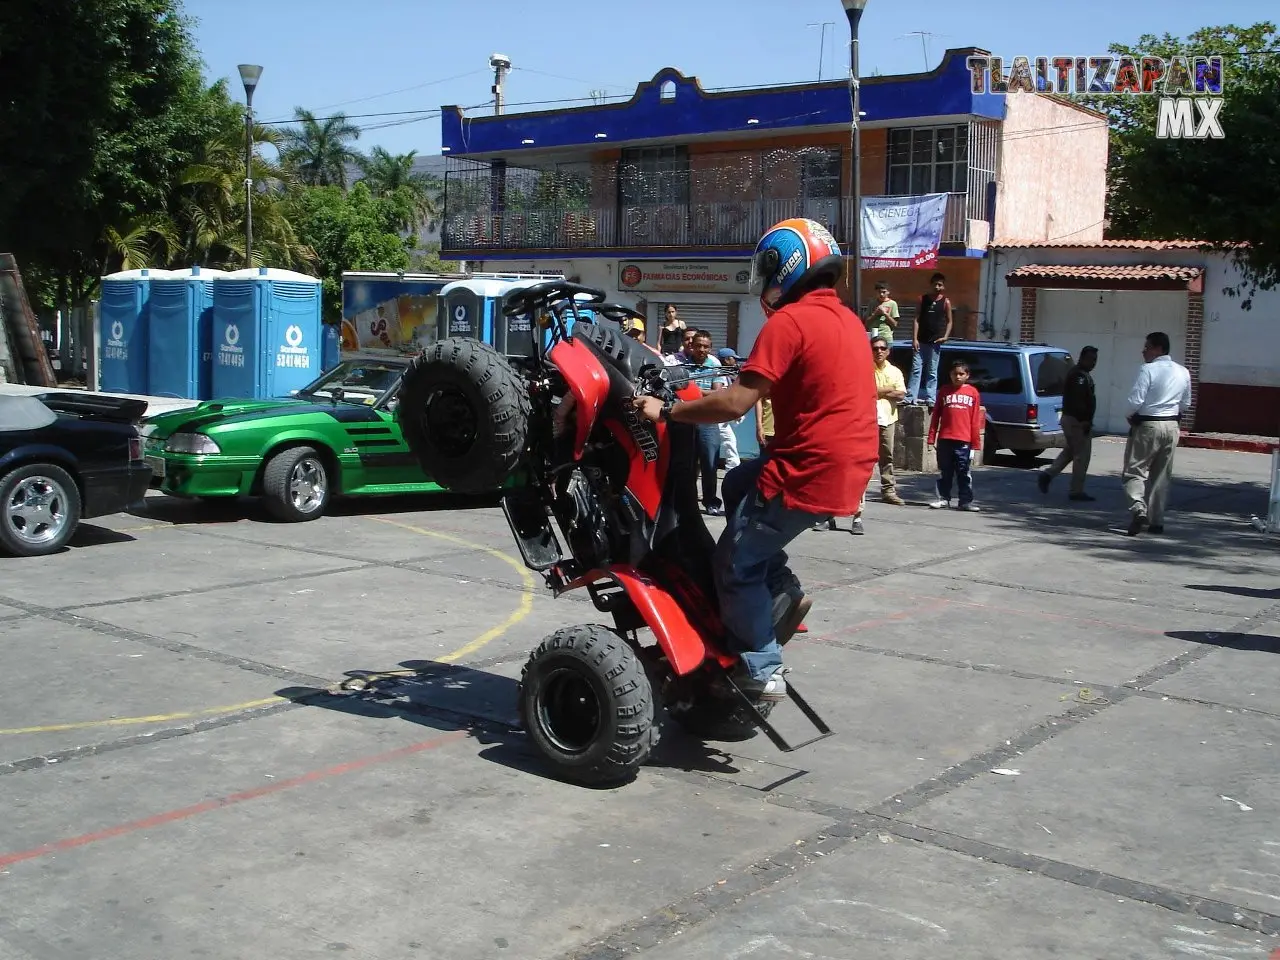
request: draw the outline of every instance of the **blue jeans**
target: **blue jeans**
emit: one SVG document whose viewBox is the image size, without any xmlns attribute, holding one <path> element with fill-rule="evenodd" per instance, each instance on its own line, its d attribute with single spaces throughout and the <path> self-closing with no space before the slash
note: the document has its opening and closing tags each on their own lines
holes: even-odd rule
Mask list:
<svg viewBox="0 0 1280 960">
<path fill-rule="evenodd" d="M 939 344 L 920 342 L 920 349 L 913 354 L 912 369 L 906 393 L 908 402 L 914 402 L 918 399 L 924 399 L 931 405 L 935 403 L 937 390 L 939 355 L 941 348 Z M 919 394 L 923 375 L 925 395 Z"/>
<path fill-rule="evenodd" d="M 958 485 L 958 503 L 962 506 L 974 500 L 971 473 L 972 452 L 969 444 L 953 440 L 939 439 L 936 444 L 936 453 L 940 475 L 936 485 L 939 499 L 950 501 L 953 481 Z"/>
<path fill-rule="evenodd" d="M 717 474 L 717 464 L 722 443 L 722 435 L 718 424 L 704 425 L 699 424 L 697 428 L 698 453 L 700 469 L 702 502 L 704 507 L 720 506 L 721 500 L 716 496 Z"/>
<path fill-rule="evenodd" d="M 766 681 L 782 664 L 781 650 L 773 631 L 773 597 L 798 581 L 787 567 L 785 548 L 793 539 L 816 523 L 829 519 L 829 515 L 817 515 L 784 507 L 781 496 L 765 501 L 756 484 L 766 458 L 762 456 L 744 462 L 726 475 L 723 485 L 727 525 L 717 544 L 714 557 L 714 571 L 722 620 L 752 678 Z"/>
</svg>

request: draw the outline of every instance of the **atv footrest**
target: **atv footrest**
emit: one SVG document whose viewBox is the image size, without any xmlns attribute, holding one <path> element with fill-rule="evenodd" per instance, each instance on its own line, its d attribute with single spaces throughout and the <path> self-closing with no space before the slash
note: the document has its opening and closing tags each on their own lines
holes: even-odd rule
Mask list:
<svg viewBox="0 0 1280 960">
<path fill-rule="evenodd" d="M 818 732 L 817 735 L 794 745 L 790 744 L 760 712 L 756 703 L 742 691 L 730 677 L 726 676 L 726 680 L 753 719 L 780 751 L 789 753 L 829 737 L 834 733 L 825 722 L 799 693 L 791 682 L 787 682 L 789 700 L 793 701 Z"/>
</svg>

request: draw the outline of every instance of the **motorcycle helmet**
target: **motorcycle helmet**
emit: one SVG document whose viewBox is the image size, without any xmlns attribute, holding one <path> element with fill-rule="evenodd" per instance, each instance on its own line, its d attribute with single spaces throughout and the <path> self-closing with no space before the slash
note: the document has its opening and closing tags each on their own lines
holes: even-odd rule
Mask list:
<svg viewBox="0 0 1280 960">
<path fill-rule="evenodd" d="M 825 226 L 808 218 L 793 218 L 779 222 L 767 231 L 756 246 L 752 262 L 750 289 L 752 294 L 759 297 L 767 315 L 796 300 L 809 291 L 822 286 L 834 287 L 843 275 L 844 259 L 837 242 Z"/>
</svg>

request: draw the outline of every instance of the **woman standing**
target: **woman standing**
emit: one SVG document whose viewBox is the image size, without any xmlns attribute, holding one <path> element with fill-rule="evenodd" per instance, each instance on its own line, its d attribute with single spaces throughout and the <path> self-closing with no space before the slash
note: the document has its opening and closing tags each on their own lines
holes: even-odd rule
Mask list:
<svg viewBox="0 0 1280 960">
<path fill-rule="evenodd" d="M 665 320 L 660 332 L 660 350 L 665 355 L 675 354 L 682 349 L 686 327 L 685 322 L 679 318 L 677 306 L 669 303 L 665 309 Z"/>
</svg>

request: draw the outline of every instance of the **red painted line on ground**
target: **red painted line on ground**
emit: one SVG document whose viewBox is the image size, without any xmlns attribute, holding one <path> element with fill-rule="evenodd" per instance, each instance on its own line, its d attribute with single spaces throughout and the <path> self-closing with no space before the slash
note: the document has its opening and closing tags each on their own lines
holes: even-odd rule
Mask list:
<svg viewBox="0 0 1280 960">
<path fill-rule="evenodd" d="M 56 841 L 24 851 L 0 855 L 0 869 L 17 863 L 76 848 L 139 831 L 187 819 L 194 816 L 274 794 L 296 787 L 347 774 L 378 764 L 395 760 L 437 748 L 466 737 L 468 731 L 458 731 L 384 753 L 351 761 L 224 797 L 161 813 L 139 820 Z"/>
</svg>

